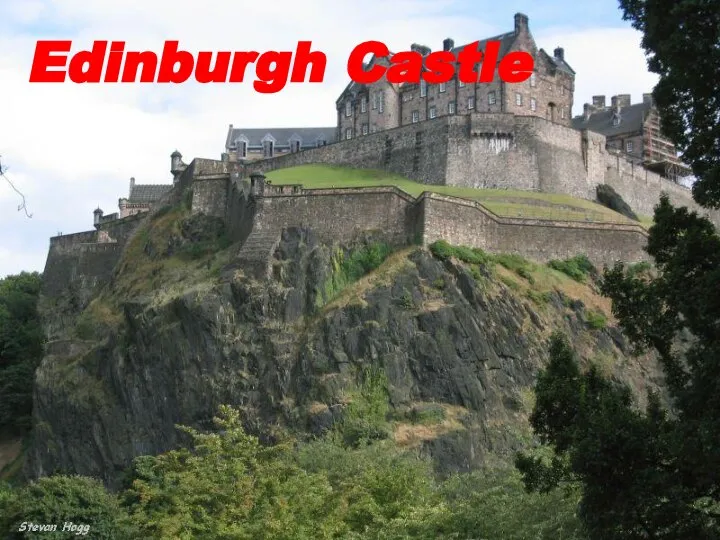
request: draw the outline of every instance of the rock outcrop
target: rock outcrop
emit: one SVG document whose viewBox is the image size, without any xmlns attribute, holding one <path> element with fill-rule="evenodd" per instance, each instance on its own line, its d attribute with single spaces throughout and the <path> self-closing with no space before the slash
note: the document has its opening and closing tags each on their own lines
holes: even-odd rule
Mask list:
<svg viewBox="0 0 720 540">
<path fill-rule="evenodd" d="M 210 238 L 197 238 L 167 216 L 160 216 L 128 244 L 111 284 L 81 313 L 46 313 L 46 317 L 77 317 L 76 331 L 51 341 L 37 376 L 35 392 L 35 429 L 25 471 L 31 478 L 64 471 L 101 477 L 111 487 L 117 487 L 121 473 L 138 455 L 161 453 L 185 442 L 177 424 L 207 427 L 221 403 L 242 407 L 248 429 L 270 441 L 278 424 L 302 436 L 322 432 L 341 417 L 347 390 L 366 366 L 380 367 L 387 375 L 390 404 L 396 415 L 394 436 L 400 445 L 419 446 L 434 457 L 440 471 L 464 470 L 509 457 L 532 440 L 526 417 L 532 405 L 532 386 L 538 370 L 547 359 L 547 339 L 553 330 L 566 331 L 586 362 L 600 362 L 608 372 L 630 383 L 642 399 L 646 388 L 659 384 L 659 370 L 651 357 L 633 358 L 621 333 L 611 323 L 601 329 L 588 323 L 588 310 L 608 308 L 590 287 L 554 276 L 558 284 L 538 296 L 527 281 L 505 269 L 438 260 L 425 248 L 415 247 L 394 253 L 375 271 L 338 292 L 328 286 L 336 269 L 341 246 L 320 245 L 308 229 L 283 230 L 270 262 L 269 278 L 245 275 L 237 256 L 240 246 L 211 248 L 219 230 Z M 445 419 L 431 426 L 402 420 L 431 407 L 442 407 Z M 202 249 L 185 249 L 200 242 Z"/>
</svg>

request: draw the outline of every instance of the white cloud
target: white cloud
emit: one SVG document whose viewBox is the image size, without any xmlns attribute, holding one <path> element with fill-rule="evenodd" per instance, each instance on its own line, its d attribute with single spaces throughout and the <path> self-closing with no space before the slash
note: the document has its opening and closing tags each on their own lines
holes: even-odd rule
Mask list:
<svg viewBox="0 0 720 540">
<path fill-rule="evenodd" d="M 197 157 L 219 158 L 228 124 L 247 126 L 335 125 L 334 101 L 347 83 L 346 62 L 352 47 L 368 39 L 385 41 L 392 50 L 405 50 L 415 41 L 437 49 L 448 35 L 459 44 L 512 29 L 511 11 L 493 26 L 480 19 L 483 10 L 468 9 L 479 16 L 459 16 L 460 2 L 449 0 L 364 0 L 361 8 L 333 0 L 255 2 L 126 0 L 122 2 L 75 0 L 4 0 L 0 5 L 0 154 L 18 188 L 26 195 L 32 220 L 16 211 L 19 199 L 6 184 L 0 182 L 0 276 L 25 270 L 42 270 L 49 236 L 89 229 L 93 210 L 98 204 L 108 213 L 116 211 L 118 197 L 125 195 L 131 175 L 141 183 L 170 183 L 169 154 L 177 147 L 187 160 Z M 105 84 L 91 85 L 27 83 L 36 40 L 49 38 L 74 40 L 73 51 L 90 47 L 95 39 L 127 41 L 127 49 L 161 51 L 164 40 L 177 39 L 186 50 L 293 50 L 298 40 L 313 40 L 313 49 L 325 52 L 329 60 L 323 84 L 291 84 L 275 95 L 256 94 L 250 83 L 198 85 Z M 637 97 L 652 85 L 653 78 L 646 75 L 638 34 L 629 30 L 596 30 L 580 33 L 533 29 L 541 47 L 551 51 L 556 45 L 564 46 L 569 63 L 578 71 L 575 113 L 592 94 L 632 93 Z"/>
</svg>

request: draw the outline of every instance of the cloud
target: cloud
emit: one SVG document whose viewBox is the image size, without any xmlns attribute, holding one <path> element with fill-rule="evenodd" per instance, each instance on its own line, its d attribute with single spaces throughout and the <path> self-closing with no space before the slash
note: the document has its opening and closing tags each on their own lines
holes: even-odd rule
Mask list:
<svg viewBox="0 0 720 540">
<path fill-rule="evenodd" d="M 118 198 L 126 193 L 131 175 L 140 183 L 170 183 L 169 155 L 177 147 L 187 160 L 197 157 L 220 158 L 228 124 L 251 127 L 310 126 L 335 125 L 334 102 L 348 81 L 345 69 L 350 50 L 360 42 L 372 39 L 384 41 L 392 50 L 406 50 L 414 41 L 438 49 L 446 36 L 463 43 L 511 30 L 513 12 L 486 19 L 475 3 L 446 0 L 366 0 L 356 5 L 330 0 L 256 2 L 139 0 L 116 2 L 77 0 L 5 0 L 0 3 L 0 155 L 18 189 L 25 193 L 32 220 L 16 211 L 20 198 L 5 184 L 0 185 L 0 275 L 43 268 L 50 235 L 86 230 L 91 226 L 93 209 L 99 205 L 108 213 L 116 211 Z M 328 63 L 323 84 L 290 84 L 278 94 L 257 94 L 249 83 L 160 85 L 144 84 L 28 84 L 28 78 L 37 39 L 73 39 L 73 52 L 91 46 L 94 39 L 126 41 L 126 49 L 161 51 L 164 40 L 177 39 L 186 50 L 293 50 L 298 40 L 312 40 L 313 49 L 326 52 Z M 565 47 L 566 57 L 578 73 L 576 104 L 597 93 L 641 93 L 650 87 L 652 79 L 646 76 L 638 35 L 631 30 L 597 29 L 582 32 L 533 28 L 540 45 L 550 51 L 557 43 Z"/>
</svg>

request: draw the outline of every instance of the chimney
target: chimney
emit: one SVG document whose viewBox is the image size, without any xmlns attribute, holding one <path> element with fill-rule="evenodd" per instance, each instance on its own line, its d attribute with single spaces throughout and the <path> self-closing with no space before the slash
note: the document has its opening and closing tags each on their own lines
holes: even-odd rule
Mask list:
<svg viewBox="0 0 720 540">
<path fill-rule="evenodd" d="M 411 51 L 415 52 L 419 52 L 422 56 L 424 56 L 428 55 L 431 51 L 429 47 L 415 43 L 414 42 L 411 46 Z"/>
<path fill-rule="evenodd" d="M 516 13 L 514 16 L 514 25 L 515 35 L 519 34 L 523 31 L 527 32 L 529 28 L 529 20 L 527 15 L 520 13 Z"/>
<path fill-rule="evenodd" d="M 454 47 L 454 40 L 450 38 L 446 38 L 443 42 L 443 51 L 451 51 Z"/>
<path fill-rule="evenodd" d="M 564 61 L 564 49 L 561 47 L 557 47 L 554 51 L 554 57 L 559 60 Z"/>
<path fill-rule="evenodd" d="M 597 109 L 604 109 L 606 106 L 606 96 L 604 95 L 597 95 L 592 97 L 592 105 Z"/>
<path fill-rule="evenodd" d="M 132 192 L 134 188 L 135 184 L 135 178 L 133 177 L 130 178 L 129 193 L 129 197 L 132 197 Z"/>
<path fill-rule="evenodd" d="M 654 105 L 654 101 L 653 94 L 651 93 L 643 93 L 643 103 L 653 106 Z"/>
<path fill-rule="evenodd" d="M 583 107 L 583 116 L 585 121 L 587 121 L 594 111 L 595 109 L 592 104 L 586 103 L 585 103 Z"/>
<path fill-rule="evenodd" d="M 631 104 L 631 95 L 629 94 L 621 94 L 617 96 L 618 101 L 618 105 L 620 108 L 629 107 Z"/>
</svg>

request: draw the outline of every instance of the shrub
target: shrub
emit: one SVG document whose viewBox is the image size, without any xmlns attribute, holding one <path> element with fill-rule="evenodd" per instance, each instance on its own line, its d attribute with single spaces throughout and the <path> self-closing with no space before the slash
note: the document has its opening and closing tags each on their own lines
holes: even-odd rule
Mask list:
<svg viewBox="0 0 720 540">
<path fill-rule="evenodd" d="M 493 260 L 497 263 L 527 280 L 530 284 L 534 284 L 534 280 L 532 273 L 534 266 L 530 261 L 519 255 L 515 254 L 498 254 L 493 256 Z"/>
<path fill-rule="evenodd" d="M 603 313 L 593 311 L 589 311 L 586 316 L 587 323 L 592 329 L 599 330 L 605 328 L 607 324 L 607 319 Z"/>
<path fill-rule="evenodd" d="M 586 255 L 582 254 L 571 258 L 563 260 L 553 260 L 548 263 L 548 266 L 567 275 L 576 281 L 584 283 L 589 275 L 596 275 L 597 271 Z"/>
<path fill-rule="evenodd" d="M 434 256 L 442 260 L 447 260 L 454 257 L 463 262 L 470 264 L 487 264 L 492 261 L 492 258 L 480 248 L 472 248 L 465 246 L 452 246 L 445 241 L 441 240 L 430 245 L 429 247 Z"/>
</svg>

